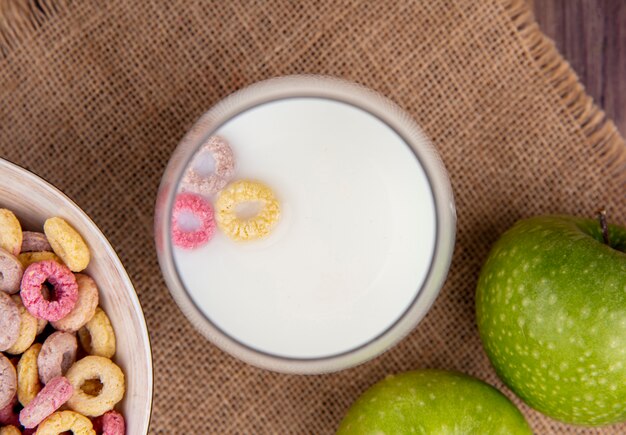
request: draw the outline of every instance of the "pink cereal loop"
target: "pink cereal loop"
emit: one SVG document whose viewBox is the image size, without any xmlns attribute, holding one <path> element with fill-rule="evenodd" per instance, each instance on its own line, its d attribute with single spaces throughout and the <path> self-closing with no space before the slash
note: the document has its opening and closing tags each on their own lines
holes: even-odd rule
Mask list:
<svg viewBox="0 0 626 435">
<path fill-rule="evenodd" d="M 172 214 L 172 240 L 175 245 L 184 249 L 194 249 L 207 243 L 214 235 L 216 225 L 214 218 L 214 212 L 212 206 L 200 196 L 189 193 L 181 193 L 176 198 Z M 180 228 L 179 223 L 179 216 L 185 211 L 192 213 L 200 222 L 200 227 L 194 231 L 186 231 Z"/>
<path fill-rule="evenodd" d="M 78 286 L 74 274 L 65 266 L 51 260 L 47 260 L 31 264 L 25 271 L 22 280 L 20 294 L 24 305 L 33 316 L 50 321 L 54 322 L 59 320 L 66 316 L 74 307 L 78 298 Z M 54 288 L 55 299 L 49 301 L 44 298 L 42 294 L 42 286 L 47 280 Z"/>
<path fill-rule="evenodd" d="M 125 427 L 125 421 L 122 415 L 118 411 L 112 410 L 107 412 L 101 416 L 94 419 L 93 422 L 94 430 L 96 430 L 96 433 L 103 435 L 125 435 L 126 432 Z"/>
<path fill-rule="evenodd" d="M 188 191 L 204 195 L 210 195 L 218 192 L 225 186 L 234 173 L 235 165 L 234 156 L 232 150 L 228 144 L 223 138 L 216 136 L 212 136 L 208 140 L 200 149 L 194 158 L 186 171 L 182 181 L 182 187 L 183 191 Z M 201 156 L 207 153 L 211 155 L 215 162 L 215 171 L 207 176 L 202 176 L 194 169 L 194 165 Z"/>
<path fill-rule="evenodd" d="M 69 400 L 73 393 L 73 388 L 69 381 L 64 377 L 58 377 L 49 381 L 41 391 L 37 395 L 19 414 L 20 423 L 26 428 L 32 428 L 38 425 L 47 417 L 53 413 Z"/>
</svg>

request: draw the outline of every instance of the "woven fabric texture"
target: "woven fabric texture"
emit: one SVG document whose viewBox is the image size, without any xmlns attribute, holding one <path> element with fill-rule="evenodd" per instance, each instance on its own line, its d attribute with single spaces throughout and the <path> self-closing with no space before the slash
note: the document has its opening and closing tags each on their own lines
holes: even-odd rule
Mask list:
<svg viewBox="0 0 626 435">
<path fill-rule="evenodd" d="M 133 280 L 146 315 L 155 359 L 155 392 L 151 432 L 157 434 L 186 433 L 332 433 L 348 407 L 363 390 L 388 374 L 421 367 L 456 369 L 488 381 L 513 397 L 497 378 L 482 349 L 475 325 L 473 302 L 478 272 L 494 240 L 519 218 L 546 213 L 566 213 L 590 216 L 601 206 L 606 206 L 614 223 L 626 224 L 626 146 L 610 120 L 591 102 L 569 67 L 539 30 L 522 0 L 319 1 L 81 0 L 0 1 L 0 155 L 35 172 L 67 193 L 93 218 L 113 244 Z M 364 84 L 391 98 L 414 117 L 439 150 L 451 176 L 458 212 L 457 242 L 449 277 L 436 303 L 418 327 L 396 347 L 365 365 L 338 373 L 318 376 L 294 376 L 271 373 L 240 363 L 204 340 L 189 324 L 173 302 L 162 279 L 153 244 L 152 216 L 157 187 L 170 153 L 198 117 L 221 98 L 246 85 L 266 78 L 293 73 L 329 74 Z M 577 428 L 554 422 L 515 400 L 537 433 L 625 433 L 625 425 L 599 429 Z"/>
</svg>

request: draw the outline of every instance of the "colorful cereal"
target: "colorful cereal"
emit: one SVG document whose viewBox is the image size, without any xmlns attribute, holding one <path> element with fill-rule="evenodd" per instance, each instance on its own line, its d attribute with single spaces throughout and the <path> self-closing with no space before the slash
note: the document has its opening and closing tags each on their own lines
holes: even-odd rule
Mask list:
<svg viewBox="0 0 626 435">
<path fill-rule="evenodd" d="M 189 193 L 182 193 L 177 196 L 175 202 L 172 214 L 172 240 L 175 245 L 184 249 L 194 249 L 207 243 L 213 237 L 215 230 L 215 222 L 213 209 L 209 203 L 201 197 L 197 195 Z M 199 220 L 199 228 L 192 231 L 187 231 L 182 228 L 180 220 L 184 212 L 190 213 Z"/>
<path fill-rule="evenodd" d="M 78 332 L 80 343 L 84 350 L 89 354 L 108 358 L 112 358 L 116 350 L 116 339 L 114 330 L 108 317 L 104 311 L 98 307 L 92 319 L 82 328 Z"/>
<path fill-rule="evenodd" d="M 226 141 L 222 137 L 212 136 L 200 149 L 192 161 L 183 178 L 181 186 L 183 190 L 203 195 L 210 195 L 216 193 L 222 189 L 233 175 L 235 168 L 235 162 L 232 150 Z M 200 174 L 195 168 L 199 160 L 203 159 L 206 154 L 209 154 L 215 162 L 215 167 L 214 172 L 206 176 Z"/>
<path fill-rule="evenodd" d="M 58 321 L 52 322 L 52 326 L 57 330 L 69 332 L 76 332 L 85 325 L 88 321 L 92 319 L 94 315 L 99 302 L 99 295 L 97 286 L 94 280 L 89 276 L 82 274 L 75 274 L 76 281 L 78 286 L 78 298 L 74 307 L 70 313 Z"/>
<path fill-rule="evenodd" d="M 54 251 L 73 272 L 80 272 L 86 268 L 90 260 L 90 252 L 88 247 L 79 233 L 63 219 L 58 217 L 47 219 L 44 225 L 44 231 L 47 238 Z"/>
<path fill-rule="evenodd" d="M 38 365 L 37 360 L 42 347 L 41 343 L 35 343 L 27 350 L 22 355 L 17 366 L 17 397 L 19 401 L 23 406 L 27 406 L 36 396 L 40 392 L 41 388 L 39 377 Z"/>
<path fill-rule="evenodd" d="M 60 376 L 49 381 L 45 386 L 29 404 L 23 408 L 19 415 L 20 423 L 27 428 L 33 428 L 40 424 L 44 419 L 53 413 L 66 403 L 73 393 L 73 388 L 68 379 Z"/>
<path fill-rule="evenodd" d="M 21 296 L 24 304 L 30 313 L 36 317 L 45 319 L 49 321 L 56 321 L 61 319 L 67 315 L 73 309 L 78 297 L 78 288 L 75 277 L 68 268 L 54 261 L 49 260 L 31 264 L 24 273 L 21 286 Z M 49 301 L 45 299 L 42 293 L 42 286 L 47 280 L 54 288 L 54 299 Z"/>
<path fill-rule="evenodd" d="M 1 248 L 0 249 L 0 291 L 10 294 L 13 294 L 19 291 L 24 268 L 19 260 L 9 252 Z"/>
<path fill-rule="evenodd" d="M 120 368 L 108 358 L 96 356 L 87 356 L 74 364 L 67 373 L 67 377 L 74 389 L 74 393 L 68 402 L 68 406 L 73 410 L 90 417 L 97 417 L 112 409 L 124 396 L 125 388 L 124 374 Z M 97 396 L 92 396 L 82 391 L 81 387 L 86 380 L 99 379 L 102 384 L 102 389 Z"/>
<path fill-rule="evenodd" d="M 235 240 L 241 241 L 250 240 L 266 237 L 279 220 L 280 214 L 280 205 L 270 188 L 260 182 L 245 180 L 238 180 L 227 186 L 219 195 L 216 202 L 216 219 L 218 226 L 226 235 Z M 248 218 L 240 218 L 237 213 L 237 205 L 244 203 L 257 201 L 262 203 L 262 208 L 256 215 Z"/>
<path fill-rule="evenodd" d="M 49 336 L 43 344 L 37 360 L 39 371 L 39 377 L 42 383 L 46 384 L 52 379 L 64 375 L 76 360 L 77 348 L 77 342 L 75 334 L 57 331 Z"/>
</svg>

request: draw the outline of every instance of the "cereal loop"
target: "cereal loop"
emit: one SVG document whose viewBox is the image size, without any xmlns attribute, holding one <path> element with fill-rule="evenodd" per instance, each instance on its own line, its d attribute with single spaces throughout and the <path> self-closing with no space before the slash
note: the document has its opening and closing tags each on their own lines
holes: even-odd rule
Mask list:
<svg viewBox="0 0 626 435">
<path fill-rule="evenodd" d="M 232 150 L 226 141 L 222 137 L 212 136 L 200 149 L 189 166 L 182 180 L 182 190 L 192 192 L 203 195 L 210 195 L 216 193 L 224 188 L 230 178 L 233 176 L 235 167 L 234 156 Z M 200 175 L 195 168 L 199 160 L 206 154 L 210 154 L 215 163 L 215 171 L 207 176 Z"/>
<path fill-rule="evenodd" d="M 37 359 L 41 349 L 42 345 L 38 343 L 34 343 L 29 349 L 24 352 L 19 361 L 17 367 L 17 397 L 19 401 L 23 406 L 27 406 L 36 396 L 40 392 L 41 388 L 39 377 Z"/>
<path fill-rule="evenodd" d="M 52 322 L 52 326 L 57 330 L 69 332 L 76 332 L 88 322 L 94 315 L 99 302 L 99 295 L 97 286 L 94 280 L 89 276 L 82 274 L 75 274 L 76 281 L 78 286 L 78 298 L 74 307 L 70 313 L 63 318 L 55 322 Z"/>
<path fill-rule="evenodd" d="M 49 243 L 45 234 L 38 232 L 24 231 L 23 236 L 21 248 L 21 253 L 29 252 L 48 251 L 52 251 L 52 247 Z"/>
<path fill-rule="evenodd" d="M 71 431 L 73 435 L 97 435 L 90 420 L 84 416 L 72 411 L 63 411 L 53 413 L 40 424 L 35 435 L 59 435 Z"/>
<path fill-rule="evenodd" d="M 107 315 L 102 309 L 98 307 L 92 319 L 82 328 L 78 332 L 80 343 L 84 350 L 89 354 L 108 358 L 112 358 L 116 350 L 116 339 L 114 331 L 110 321 Z"/>
<path fill-rule="evenodd" d="M 21 431 L 15 426 L 11 425 L 0 428 L 0 435 L 21 435 Z"/>
<path fill-rule="evenodd" d="M 186 249 L 193 249 L 205 244 L 213 237 L 215 230 L 215 222 L 213 209 L 209 203 L 201 197 L 197 195 L 189 193 L 182 193 L 176 196 L 172 214 L 172 242 L 177 246 Z M 187 231 L 181 228 L 180 219 L 183 212 L 189 212 L 200 221 L 199 228 L 193 231 Z"/>
<path fill-rule="evenodd" d="M 21 250 L 23 234 L 20 223 L 14 213 L 6 209 L 0 209 L 0 247 L 15 256 L 19 254 Z"/>
<path fill-rule="evenodd" d="M 18 340 L 20 333 L 20 328 L 21 318 L 19 309 L 12 297 L 3 292 L 0 292 L 0 351 L 5 351 L 11 347 Z"/>
<path fill-rule="evenodd" d="M 80 272 L 86 268 L 90 260 L 90 251 L 80 234 L 62 218 L 55 217 L 47 220 L 44 224 L 44 231 L 47 238 L 54 251 L 69 268 L 74 272 Z"/>
<path fill-rule="evenodd" d="M 93 424 L 97 434 L 98 433 L 104 435 L 125 435 L 126 431 L 125 426 L 125 421 L 122 415 L 116 411 L 112 410 L 107 412 L 100 417 L 94 419 Z"/>
<path fill-rule="evenodd" d="M 3 408 L 0 408 L 0 425 L 12 425 L 19 426 L 19 418 L 17 413 L 16 408 L 18 404 L 17 397 L 15 394 L 10 403 Z"/>
<path fill-rule="evenodd" d="M 31 264 L 24 273 L 21 286 L 21 296 L 24 304 L 30 313 L 36 317 L 51 321 L 56 321 L 61 319 L 67 315 L 73 309 L 78 297 L 78 286 L 75 278 L 71 271 L 65 266 L 59 264 L 54 261 L 49 260 Z M 42 293 L 42 286 L 47 280 L 54 288 L 54 299 L 49 301 L 45 299 Z"/>
<path fill-rule="evenodd" d="M 13 294 L 19 291 L 24 268 L 19 260 L 13 255 L 0 247 L 0 291 L 10 294 Z"/>
<path fill-rule="evenodd" d="M 216 218 L 218 226 L 226 235 L 235 240 L 241 241 L 250 240 L 266 237 L 270 232 L 273 226 L 278 222 L 280 215 L 280 206 L 271 189 L 262 183 L 248 180 L 238 180 L 226 187 L 219 195 L 216 202 Z M 241 203 L 258 201 L 262 203 L 262 208 L 255 216 L 244 219 L 238 217 L 236 208 Z"/>
<path fill-rule="evenodd" d="M 15 355 L 21 354 L 33 344 L 37 334 L 38 323 L 37 319 L 30 314 L 25 308 L 19 295 L 13 295 L 12 298 L 17 307 L 20 314 L 20 329 L 17 341 L 5 352 Z"/>
<path fill-rule="evenodd" d="M 17 384 L 17 377 L 15 368 L 9 359 L 4 356 L 5 355 L 0 354 L 0 410 L 12 404 L 16 394 Z"/>
<path fill-rule="evenodd" d="M 39 372 L 39 378 L 43 384 L 47 384 L 51 379 L 64 375 L 76 360 L 77 348 L 77 342 L 75 334 L 57 331 L 49 336 L 45 341 L 38 356 L 37 361 Z"/>
<path fill-rule="evenodd" d="M 20 423 L 26 428 L 33 428 L 40 424 L 44 419 L 53 413 L 66 403 L 73 393 L 73 389 L 68 379 L 62 377 L 58 377 L 51 380 L 27 406 L 23 408 L 19 415 Z"/>
<path fill-rule="evenodd" d="M 112 409 L 123 397 L 125 390 L 124 374 L 120 368 L 108 358 L 96 356 L 87 356 L 74 364 L 67 373 L 67 377 L 74 389 L 74 393 L 68 402 L 68 406 L 73 410 L 89 417 L 97 417 Z M 99 379 L 102 384 L 102 389 L 97 396 L 92 396 L 82 391 L 81 387 L 86 380 Z"/>
<path fill-rule="evenodd" d="M 46 251 L 37 251 L 35 252 L 24 252 L 18 255 L 18 259 L 21 263 L 24 268 L 26 268 L 32 264 L 38 262 L 43 261 L 52 260 L 60 264 L 63 264 L 62 260 L 58 256 L 52 252 Z"/>
</svg>

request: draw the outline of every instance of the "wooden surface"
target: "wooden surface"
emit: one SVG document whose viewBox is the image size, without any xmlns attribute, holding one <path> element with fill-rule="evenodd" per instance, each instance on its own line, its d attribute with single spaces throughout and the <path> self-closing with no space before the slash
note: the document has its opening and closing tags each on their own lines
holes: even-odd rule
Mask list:
<svg viewBox="0 0 626 435">
<path fill-rule="evenodd" d="M 615 122 L 623 136 L 626 135 L 626 1 L 622 0 L 529 0 L 542 30 L 554 40 L 560 52 L 571 64 L 587 91 Z"/>
</svg>

